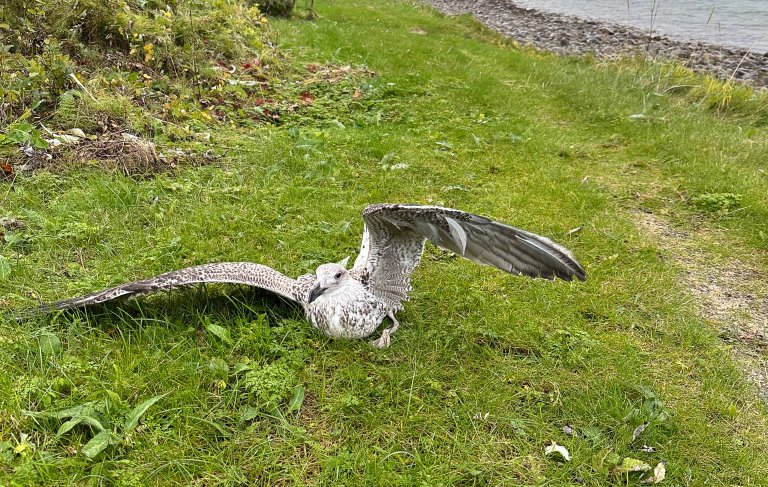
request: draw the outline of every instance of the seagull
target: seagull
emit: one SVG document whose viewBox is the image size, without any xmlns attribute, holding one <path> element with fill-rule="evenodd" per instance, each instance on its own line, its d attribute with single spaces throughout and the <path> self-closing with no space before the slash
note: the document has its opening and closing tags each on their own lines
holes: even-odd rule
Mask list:
<svg viewBox="0 0 768 487">
<path fill-rule="evenodd" d="M 363 339 L 372 335 L 387 317 L 393 324 L 382 331 L 380 337 L 369 343 L 378 348 L 387 348 L 399 326 L 395 314 L 402 309 L 411 288 L 411 275 L 419 263 L 427 240 L 437 246 L 476 262 L 494 267 L 511 274 L 550 279 L 560 278 L 569 281 L 575 278 L 584 281 L 587 275 L 571 252 L 547 238 L 474 214 L 449 208 L 403 204 L 371 204 L 363 210 L 364 230 L 360 252 L 351 268 L 347 269 L 348 257 L 340 262 L 321 264 L 313 274 L 306 274 L 293 279 L 268 266 L 249 262 L 229 262 L 205 264 L 165 273 L 149 279 L 124 284 L 83 296 L 43 305 L 40 311 L 70 310 L 133 296 L 201 283 L 227 283 L 248 285 L 264 289 L 301 305 L 309 324 L 331 338 Z"/>
</svg>

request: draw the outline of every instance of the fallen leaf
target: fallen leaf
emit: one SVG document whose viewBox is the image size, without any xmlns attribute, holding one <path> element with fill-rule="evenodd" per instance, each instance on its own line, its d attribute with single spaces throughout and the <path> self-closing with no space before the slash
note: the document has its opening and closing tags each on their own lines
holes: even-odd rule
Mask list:
<svg viewBox="0 0 768 487">
<path fill-rule="evenodd" d="M 661 462 L 656 465 L 653 471 L 653 475 L 641 481 L 641 483 L 652 484 L 657 484 L 661 482 L 665 479 L 666 473 L 666 462 Z"/>
<path fill-rule="evenodd" d="M 359 90 L 355 90 L 355 91 L 352 96 L 352 97 L 354 100 L 358 100 L 362 98 L 362 92 Z"/>
<path fill-rule="evenodd" d="M 311 105 L 313 102 L 313 96 L 308 92 L 302 92 L 299 97 L 301 100 L 305 105 Z"/>
<path fill-rule="evenodd" d="M 62 144 L 73 144 L 79 142 L 81 137 L 73 135 L 65 134 L 55 134 L 54 139 L 48 140 L 48 144 L 54 144 L 54 140 L 58 141 Z"/>
<path fill-rule="evenodd" d="M 15 173 L 12 165 L 5 163 L 0 163 L 0 172 L 2 176 L 0 179 L 11 181 L 15 178 Z"/>
<path fill-rule="evenodd" d="M 635 441 L 643 432 L 647 427 L 650 423 L 643 423 L 635 428 L 632 435 L 632 441 Z"/>
<path fill-rule="evenodd" d="M 567 449 L 563 446 L 559 445 L 555 442 L 551 442 L 553 443 L 545 448 L 545 455 L 549 456 L 556 455 L 562 458 L 562 460 L 567 461 L 571 461 L 571 456 Z"/>
<path fill-rule="evenodd" d="M 620 464 L 613 469 L 613 473 L 616 475 L 622 475 L 634 472 L 646 472 L 651 470 L 651 466 L 640 460 L 626 457 L 622 459 Z"/>
</svg>

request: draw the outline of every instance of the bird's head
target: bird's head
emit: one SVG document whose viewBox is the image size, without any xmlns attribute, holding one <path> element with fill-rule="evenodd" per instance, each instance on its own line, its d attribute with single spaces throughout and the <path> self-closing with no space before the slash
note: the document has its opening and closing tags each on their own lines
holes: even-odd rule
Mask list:
<svg viewBox="0 0 768 487">
<path fill-rule="evenodd" d="M 308 303 L 311 303 L 320 296 L 327 293 L 331 293 L 341 288 L 352 279 L 345 266 L 347 259 L 337 263 L 330 263 L 319 266 L 316 271 L 317 283 L 312 289 L 309 294 Z"/>
</svg>

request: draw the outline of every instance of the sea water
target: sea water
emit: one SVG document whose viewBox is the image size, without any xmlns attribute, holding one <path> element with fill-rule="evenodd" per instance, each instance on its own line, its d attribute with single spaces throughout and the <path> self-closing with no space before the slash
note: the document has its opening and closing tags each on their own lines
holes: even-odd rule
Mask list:
<svg viewBox="0 0 768 487">
<path fill-rule="evenodd" d="M 600 19 L 631 26 L 682 40 L 707 42 L 713 44 L 739 48 L 761 53 L 768 52 L 768 0 L 513 0 L 520 6 L 596 19 Z"/>
</svg>

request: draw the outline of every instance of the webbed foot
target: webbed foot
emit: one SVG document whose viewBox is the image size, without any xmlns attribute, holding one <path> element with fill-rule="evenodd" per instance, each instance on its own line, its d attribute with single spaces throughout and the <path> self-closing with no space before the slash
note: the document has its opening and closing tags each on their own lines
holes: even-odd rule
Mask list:
<svg viewBox="0 0 768 487">
<path fill-rule="evenodd" d="M 390 329 L 383 330 L 381 335 L 378 339 L 368 342 L 373 346 L 380 349 L 384 349 L 389 347 L 391 343 L 390 334 Z"/>
<path fill-rule="evenodd" d="M 380 349 L 384 349 L 389 347 L 391 343 L 391 335 L 395 333 L 399 327 L 399 323 L 395 317 L 393 312 L 389 312 L 388 317 L 393 321 L 393 326 L 389 328 L 383 330 L 381 335 L 378 339 L 368 342 L 373 346 Z"/>
</svg>

